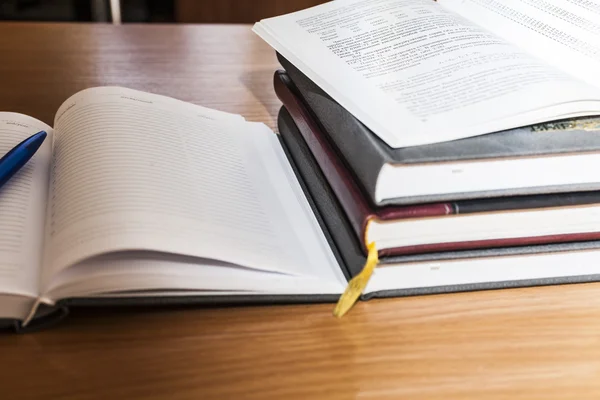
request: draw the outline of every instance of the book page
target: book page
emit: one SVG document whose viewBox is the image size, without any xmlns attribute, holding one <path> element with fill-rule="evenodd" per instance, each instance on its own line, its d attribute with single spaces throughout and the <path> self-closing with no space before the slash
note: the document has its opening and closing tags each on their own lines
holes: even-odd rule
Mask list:
<svg viewBox="0 0 600 400">
<path fill-rule="evenodd" d="M 439 0 L 440 4 L 452 11 L 476 22 L 487 29 L 519 46 L 531 54 L 565 71 L 574 76 L 600 88 L 600 16 L 600 2 L 588 0 Z"/>
<path fill-rule="evenodd" d="M 51 279 L 69 267 L 89 258 L 111 252 L 141 250 L 192 256 L 223 261 L 255 269 L 284 273 L 289 275 L 320 274 L 319 270 L 339 269 L 307 203 L 278 158 L 283 156 L 275 134 L 263 124 L 245 122 L 241 117 L 219 114 L 200 107 L 159 96 L 122 88 L 95 88 L 78 93 L 64 103 L 56 114 L 54 150 L 51 181 L 51 193 L 44 272 L 44 287 L 50 287 Z"/>
<path fill-rule="evenodd" d="M 109 254 L 97 257 L 59 274 L 45 290 L 43 301 L 53 305 L 53 300 L 68 297 L 86 297 L 104 294 L 118 296 L 118 292 L 127 292 L 132 298 L 147 295 L 214 296 L 226 292 L 237 295 L 243 294 L 254 295 L 266 294 L 273 295 L 340 294 L 344 287 L 338 280 L 327 278 L 326 274 L 316 272 L 314 275 L 295 276 L 243 267 L 214 260 L 160 253 L 140 252 L 132 252 Z M 326 268 L 321 270 L 327 272 Z"/>
<path fill-rule="evenodd" d="M 589 112 L 591 108 L 600 111 L 600 91 L 579 82 L 565 73 L 544 63 L 476 24 L 450 11 L 431 0 L 338 0 L 295 13 L 264 20 L 255 25 L 254 31 L 391 146 L 400 147 L 452 140 L 541 121 L 554 117 Z"/>
<path fill-rule="evenodd" d="M 0 188 L 0 292 L 18 295 L 37 297 L 42 255 L 44 232 L 44 222 L 48 189 L 48 176 L 51 151 L 52 128 L 40 121 L 21 114 L 5 112 L 0 112 L 0 158 L 22 141 L 43 129 L 49 136 L 28 163 Z"/>
</svg>

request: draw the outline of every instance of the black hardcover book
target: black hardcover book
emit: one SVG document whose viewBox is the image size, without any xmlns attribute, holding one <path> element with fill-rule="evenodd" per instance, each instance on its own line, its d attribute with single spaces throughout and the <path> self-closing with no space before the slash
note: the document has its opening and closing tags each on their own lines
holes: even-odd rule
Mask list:
<svg viewBox="0 0 600 400">
<path fill-rule="evenodd" d="M 304 100 L 320 122 L 359 183 L 374 205 L 398 205 L 496 197 L 596 190 L 600 189 L 600 175 L 595 172 L 600 165 L 600 118 L 587 118 L 559 121 L 441 143 L 395 149 L 390 147 L 287 60 L 278 53 L 278 59 L 298 89 Z"/>
</svg>

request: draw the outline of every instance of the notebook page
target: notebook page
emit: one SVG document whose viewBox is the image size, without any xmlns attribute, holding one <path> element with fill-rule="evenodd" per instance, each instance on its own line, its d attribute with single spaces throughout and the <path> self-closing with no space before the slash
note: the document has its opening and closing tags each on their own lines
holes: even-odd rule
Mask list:
<svg viewBox="0 0 600 400">
<path fill-rule="evenodd" d="M 48 188 L 48 175 L 51 152 L 51 141 L 52 129 L 47 125 L 31 117 L 16 113 L 0 112 L 0 151 L 1 157 L 21 141 L 42 130 L 46 131 L 49 135 L 31 160 L 4 185 L 0 189 L 0 291 L 4 293 L 20 294 L 27 296 L 38 296 L 38 285 L 40 277 L 41 260 L 44 234 L 44 221 Z"/>
<path fill-rule="evenodd" d="M 534 55 L 580 79 L 600 88 L 600 17 L 600 2 L 590 0 L 521 0 L 517 1 L 495 0 L 440 0 L 440 4 L 456 13 L 478 23 L 487 29 L 519 46 Z"/>
<path fill-rule="evenodd" d="M 327 280 L 318 275 L 312 276 L 292 276 L 280 273 L 255 270 L 213 260 L 146 252 L 128 252 L 116 254 L 110 254 L 94 258 L 75 268 L 70 268 L 61 273 L 58 279 L 54 279 L 51 287 L 46 288 L 43 301 L 53 305 L 53 299 L 84 297 L 101 294 L 113 294 L 126 290 L 130 296 L 139 296 L 149 292 L 158 295 L 159 293 L 181 291 L 180 295 L 185 295 L 192 291 L 197 295 L 214 295 L 216 291 L 226 291 L 235 294 L 247 293 L 252 294 L 340 294 L 344 287 L 341 283 L 334 280 Z M 202 266 L 198 267 L 200 261 Z"/>
<path fill-rule="evenodd" d="M 55 124 L 54 156 L 51 180 L 51 194 L 44 282 L 49 283 L 51 276 L 78 262 L 102 253 L 127 250 L 151 250 L 220 260 L 253 268 L 299 275 L 310 273 L 310 267 L 334 263 L 317 236 L 310 215 L 284 174 L 274 175 L 268 169 L 282 170 L 281 163 L 273 149 L 274 134 L 262 124 L 251 124 L 235 118 L 214 118 L 214 114 L 182 102 L 173 103 L 160 96 L 123 89 L 118 94 L 99 87 L 74 96 L 63 104 L 57 113 Z"/>
<path fill-rule="evenodd" d="M 391 146 L 396 148 L 445 141 L 477 135 L 543 120 L 560 115 L 600 110 L 600 93 L 561 71 L 543 63 L 480 26 L 449 11 L 432 0 L 338 0 L 291 14 L 263 20 L 253 28 L 260 36 Z"/>
</svg>

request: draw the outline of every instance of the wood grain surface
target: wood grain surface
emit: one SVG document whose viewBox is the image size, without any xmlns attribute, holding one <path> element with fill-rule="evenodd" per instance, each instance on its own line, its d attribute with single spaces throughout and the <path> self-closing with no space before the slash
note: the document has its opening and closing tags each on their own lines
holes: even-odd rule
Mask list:
<svg viewBox="0 0 600 400">
<path fill-rule="evenodd" d="M 222 308 L 116 309 L 77 310 L 57 327 L 30 335 L 0 335 L 0 398 L 5 399 L 305 399 L 312 398 L 341 399 L 596 399 L 600 397 L 600 283 L 558 286 L 368 301 L 359 304 L 342 320 L 331 318 L 332 305 L 278 306 Z M 272 51 L 250 32 L 250 26 L 139 26 L 0 24 L 0 110 L 23 112 L 51 123 L 56 109 L 71 93 L 95 85 L 120 85 L 165 94 L 202 105 L 245 115 L 248 119 L 262 121 L 273 127 L 279 104 L 271 89 L 271 75 L 277 65 Z"/>
</svg>

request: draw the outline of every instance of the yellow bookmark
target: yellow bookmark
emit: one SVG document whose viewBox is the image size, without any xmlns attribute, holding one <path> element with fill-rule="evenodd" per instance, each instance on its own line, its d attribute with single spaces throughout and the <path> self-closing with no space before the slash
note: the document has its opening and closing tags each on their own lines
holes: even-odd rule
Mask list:
<svg viewBox="0 0 600 400">
<path fill-rule="evenodd" d="M 367 245 L 368 255 L 365 265 L 360 273 L 350 280 L 346 289 L 339 299 L 333 312 L 334 316 L 338 317 L 342 317 L 350 310 L 361 294 L 367 285 L 378 262 L 378 252 L 374 242 L 372 242 Z"/>
</svg>

